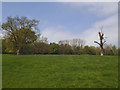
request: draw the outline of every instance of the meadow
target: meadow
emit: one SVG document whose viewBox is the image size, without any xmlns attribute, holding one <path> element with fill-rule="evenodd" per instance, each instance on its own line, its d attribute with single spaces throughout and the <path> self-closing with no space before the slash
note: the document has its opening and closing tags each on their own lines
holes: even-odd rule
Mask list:
<svg viewBox="0 0 120 90">
<path fill-rule="evenodd" d="M 2 87 L 5 88 L 117 88 L 118 86 L 118 57 L 116 56 L 108 56 L 80 55 L 17 55 L 3 54 L 2 57 Z"/>
</svg>

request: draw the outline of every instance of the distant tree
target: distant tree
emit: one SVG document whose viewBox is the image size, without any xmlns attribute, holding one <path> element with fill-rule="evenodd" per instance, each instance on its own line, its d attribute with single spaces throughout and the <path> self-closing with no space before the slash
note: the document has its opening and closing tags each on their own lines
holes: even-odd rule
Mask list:
<svg viewBox="0 0 120 90">
<path fill-rule="evenodd" d="M 59 52 L 59 45 L 55 43 L 50 43 L 50 53 L 53 54 L 58 54 Z"/>
<path fill-rule="evenodd" d="M 73 52 L 73 51 L 70 45 L 66 44 L 65 43 L 63 50 L 64 48 L 64 54 L 72 54 Z"/>
<path fill-rule="evenodd" d="M 101 28 L 101 32 L 98 32 L 100 40 L 100 42 L 94 41 L 94 43 L 96 43 L 100 46 L 101 50 L 101 55 L 102 57 L 104 53 L 103 49 L 103 46 L 106 41 L 105 41 L 103 32 L 102 31 L 102 26 Z"/>
<path fill-rule="evenodd" d="M 120 57 L 120 46 L 118 49 L 118 54 Z"/>
<path fill-rule="evenodd" d="M 114 44 L 113 46 L 110 44 L 111 45 L 105 44 L 104 50 L 106 55 L 118 55 L 118 50 L 116 46 Z"/>
<path fill-rule="evenodd" d="M 2 48 L 2 39 L 0 39 L 0 53 L 1 55 L 4 50 Z"/>
<path fill-rule="evenodd" d="M 59 45 L 63 44 L 64 45 L 70 45 L 71 41 L 72 40 L 62 40 L 58 42 Z"/>
<path fill-rule="evenodd" d="M 47 37 L 41 36 L 41 34 L 38 34 L 37 36 L 37 40 L 35 41 L 43 43 L 48 43 Z"/>
<path fill-rule="evenodd" d="M 68 40 L 63 40 L 59 41 L 59 45 L 64 44 L 62 45 L 67 45 L 65 44 L 72 46 L 72 47 L 77 46 L 75 47 L 80 46 L 82 48 L 84 46 L 85 42 L 86 41 L 78 38 L 74 38 L 76 39 Z"/>
<path fill-rule="evenodd" d="M 96 47 L 95 50 L 96 55 L 100 55 L 101 52 L 100 47 Z"/>
<path fill-rule="evenodd" d="M 91 54 L 91 53 L 90 49 L 88 45 L 86 45 L 85 47 L 84 45 L 83 54 Z"/>
<path fill-rule="evenodd" d="M 90 46 L 89 49 L 92 55 L 96 55 L 96 48 L 94 46 Z"/>
<path fill-rule="evenodd" d="M 96 48 L 94 46 L 90 46 L 86 45 L 83 50 L 83 54 L 97 55 L 96 54 Z"/>
<path fill-rule="evenodd" d="M 79 46 L 74 46 L 72 47 L 73 51 L 73 54 L 80 54 L 78 55 L 82 54 L 82 50 L 84 49 Z"/>
<path fill-rule="evenodd" d="M 8 36 L 7 40 L 12 47 L 13 48 L 13 52 L 14 50 L 17 54 L 18 55 L 24 47 L 26 47 L 25 45 L 32 43 L 35 41 L 36 41 L 37 37 L 35 34 L 35 32 L 37 29 L 38 31 L 37 26 L 39 22 L 40 21 L 38 21 L 34 19 L 30 20 L 26 17 L 19 17 L 17 16 L 13 18 L 11 17 L 7 17 L 7 22 L 2 24 L 2 28 L 3 32 L 5 30 Z"/>
<path fill-rule="evenodd" d="M 6 43 L 5 39 L 1 39 L 2 43 L 3 44 L 0 44 L 1 45 L 3 46 L 1 46 L 2 52 L 4 55 L 6 53 L 5 49 L 6 51 L 6 45 L 5 41 Z"/>
<path fill-rule="evenodd" d="M 114 44 L 112 47 L 112 51 L 114 55 L 118 55 L 118 50 L 116 46 Z"/>
<path fill-rule="evenodd" d="M 33 51 L 34 49 L 34 54 L 49 54 L 50 52 L 50 45 L 46 43 L 40 42 L 34 42 Z"/>
<path fill-rule="evenodd" d="M 111 55 L 112 53 L 111 47 L 113 46 L 105 44 L 104 49 L 104 54 L 107 55 Z"/>
<path fill-rule="evenodd" d="M 57 45 L 59 45 L 59 54 L 64 54 L 65 49 L 65 45 L 63 44 L 61 44 L 61 42 Z"/>
<path fill-rule="evenodd" d="M 77 38 L 72 40 L 71 39 L 71 44 L 74 48 L 74 46 L 83 48 L 83 47 L 85 43 L 85 41 L 81 39 Z"/>
</svg>

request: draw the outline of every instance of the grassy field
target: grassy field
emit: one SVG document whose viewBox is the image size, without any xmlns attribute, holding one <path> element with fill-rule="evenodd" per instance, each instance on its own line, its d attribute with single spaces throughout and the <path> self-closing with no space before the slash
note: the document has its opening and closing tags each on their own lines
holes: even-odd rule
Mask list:
<svg viewBox="0 0 120 90">
<path fill-rule="evenodd" d="M 118 86 L 118 57 L 116 56 L 102 56 L 82 55 L 18 55 L 20 56 L 12 55 L 2 55 L 3 65 L 2 66 L 3 71 L 2 75 L 3 80 L 2 82 L 3 88 L 117 88 Z"/>
</svg>

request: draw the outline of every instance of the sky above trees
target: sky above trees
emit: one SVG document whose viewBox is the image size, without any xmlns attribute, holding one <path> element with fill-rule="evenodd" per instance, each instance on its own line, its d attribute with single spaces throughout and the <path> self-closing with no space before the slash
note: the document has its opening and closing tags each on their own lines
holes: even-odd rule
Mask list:
<svg viewBox="0 0 120 90">
<path fill-rule="evenodd" d="M 76 38 L 80 38 L 86 40 L 86 45 L 91 45 L 95 46 L 94 40 L 99 40 L 98 35 L 97 33 L 100 31 L 100 27 L 103 26 L 103 32 L 105 33 L 106 41 L 107 44 L 114 44 L 118 46 L 118 3 L 116 2 L 101 2 L 103 3 L 97 2 L 85 2 L 87 3 L 79 2 L 15 2 L 3 2 L 2 5 L 2 18 L 3 22 L 7 22 L 6 21 L 7 16 L 11 16 L 13 17 L 18 15 L 19 16 L 25 16 L 31 19 L 41 20 L 40 21 L 39 26 L 38 26 L 42 35 L 46 37 L 47 37 L 50 42 L 57 42 L 61 40 Z"/>
</svg>

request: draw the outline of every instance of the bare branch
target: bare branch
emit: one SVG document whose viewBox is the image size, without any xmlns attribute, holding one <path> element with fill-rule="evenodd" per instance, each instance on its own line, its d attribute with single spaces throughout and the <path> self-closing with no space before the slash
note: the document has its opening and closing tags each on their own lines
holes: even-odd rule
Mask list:
<svg viewBox="0 0 120 90">
<path fill-rule="evenodd" d="M 102 45 L 96 41 L 93 42 L 96 43 L 100 45 Z"/>
</svg>

